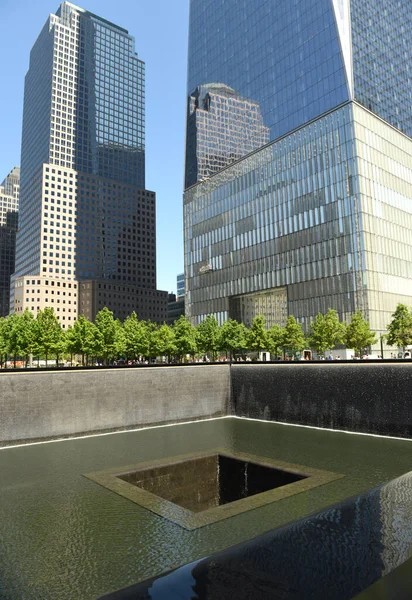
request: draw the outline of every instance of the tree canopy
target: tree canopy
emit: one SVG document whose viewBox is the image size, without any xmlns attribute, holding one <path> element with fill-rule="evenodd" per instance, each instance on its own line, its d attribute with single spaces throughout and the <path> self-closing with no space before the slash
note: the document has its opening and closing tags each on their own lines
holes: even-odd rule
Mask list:
<svg viewBox="0 0 412 600">
<path fill-rule="evenodd" d="M 196 329 L 187 318 L 181 315 L 179 319 L 175 322 L 173 326 L 175 338 L 176 353 L 181 360 L 186 355 L 195 355 L 197 352 L 197 334 Z"/>
<path fill-rule="evenodd" d="M 320 313 L 316 316 L 315 321 L 311 323 L 311 333 L 309 337 L 310 345 L 322 356 L 326 350 L 330 350 L 338 344 L 342 344 L 345 336 L 345 325 L 339 321 L 338 313 L 333 309 L 329 309 L 324 316 Z"/>
<path fill-rule="evenodd" d="M 387 343 L 391 346 L 399 346 L 404 349 L 407 346 L 412 344 L 412 309 L 401 303 L 399 303 L 394 312 L 391 320 L 387 327 L 388 334 L 386 336 Z"/>
<path fill-rule="evenodd" d="M 160 357 L 181 361 L 188 355 L 192 357 L 206 355 L 215 361 L 223 351 L 230 359 L 236 353 L 268 351 L 277 357 L 282 351 L 295 353 L 310 345 L 320 354 L 342 342 L 359 354 L 366 348 L 376 343 L 376 337 L 360 311 L 354 314 L 349 324 L 341 323 L 335 310 L 329 309 L 325 315 L 318 314 L 311 324 L 310 336 L 306 340 L 302 325 L 290 314 L 284 327 L 276 323 L 267 329 L 264 316 L 256 315 L 249 328 L 230 318 L 220 326 L 214 315 L 207 315 L 196 328 L 187 317 L 182 316 L 171 326 L 138 319 L 134 312 L 121 323 L 107 307 L 99 311 L 94 324 L 81 315 L 65 332 L 50 306 L 39 312 L 35 318 L 28 310 L 21 315 L 15 314 L 0 319 L 0 366 L 9 359 L 23 359 L 26 364 L 30 355 L 47 360 L 53 356 L 57 363 L 62 356 L 81 357 L 82 364 L 88 364 L 92 360 L 102 361 L 106 364 L 117 359 L 146 361 Z M 412 344 L 412 309 L 399 303 L 388 326 L 387 343 L 402 346 Z"/>
<path fill-rule="evenodd" d="M 246 339 L 247 348 L 250 350 L 259 352 L 267 349 L 270 343 L 267 331 L 265 328 L 265 319 L 263 315 L 259 315 L 253 318 L 250 328 L 247 332 Z"/>
<path fill-rule="evenodd" d="M 302 350 L 305 347 L 306 343 L 301 323 L 297 323 L 295 317 L 289 316 L 286 322 L 282 344 L 284 348 L 293 352 Z"/>
<path fill-rule="evenodd" d="M 201 353 L 210 354 L 213 360 L 217 357 L 219 349 L 220 339 L 220 329 L 216 317 L 212 315 L 207 315 L 205 319 L 197 326 L 197 337 L 198 351 Z"/>
<path fill-rule="evenodd" d="M 246 337 L 247 329 L 243 323 L 240 323 L 232 319 L 229 319 L 223 323 L 220 329 L 219 349 L 224 352 L 232 358 L 234 352 L 238 351 L 242 351 L 247 348 Z"/>
<path fill-rule="evenodd" d="M 361 311 L 356 311 L 356 313 L 352 316 L 351 321 L 347 326 L 344 338 L 345 343 L 347 348 L 353 348 L 357 354 L 361 354 L 364 349 L 376 343 L 377 339 L 375 334 L 370 329 L 370 325 L 363 317 Z"/>
</svg>

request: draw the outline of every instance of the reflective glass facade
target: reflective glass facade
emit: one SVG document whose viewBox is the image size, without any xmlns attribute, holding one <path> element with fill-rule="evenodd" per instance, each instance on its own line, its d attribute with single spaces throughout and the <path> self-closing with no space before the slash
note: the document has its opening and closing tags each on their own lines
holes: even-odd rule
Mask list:
<svg viewBox="0 0 412 600">
<path fill-rule="evenodd" d="M 15 261 L 16 231 L 17 233 L 20 178 L 20 167 L 15 167 L 4 180 L 0 186 L 0 317 L 8 316 L 9 312 L 10 288 L 10 278 L 14 271 Z"/>
<path fill-rule="evenodd" d="M 79 20 L 78 34 L 77 99 L 75 114 L 75 133 L 74 168 L 85 173 L 90 173 L 144 187 L 145 183 L 144 144 L 144 87 L 145 67 L 143 62 L 138 59 L 134 51 L 134 39 L 124 30 L 86 12 Z"/>
<path fill-rule="evenodd" d="M 304 1 L 191 0 L 187 96 L 197 87 L 212 81 L 223 83 L 259 105 L 265 126 L 269 128 L 271 143 L 249 154 L 206 179 L 185 189 L 184 210 L 185 262 L 187 313 L 196 323 L 212 312 L 221 322 L 231 316 L 248 322 L 259 309 L 269 321 L 278 319 L 287 298 L 287 312 L 302 322 L 306 330 L 316 314 L 334 308 L 345 321 L 359 308 L 377 333 L 383 333 L 398 302 L 412 304 L 412 257 L 408 241 L 412 235 L 412 95 L 410 82 L 412 1 L 317 0 Z M 186 174 L 190 173 L 192 156 L 189 113 L 187 128 L 187 151 Z"/>
<path fill-rule="evenodd" d="M 355 104 L 353 108 L 356 145 L 359 196 L 362 214 L 361 228 L 362 234 L 361 241 L 363 280 L 364 289 L 367 290 L 365 311 L 376 331 L 384 332 L 398 301 L 412 306 L 412 140 Z"/>
<path fill-rule="evenodd" d="M 355 103 L 348 104 L 241 160 L 218 174 L 186 191 L 184 211 L 185 231 L 185 263 L 189 312 L 194 322 L 199 322 L 209 313 L 215 314 L 221 322 L 236 313 L 234 298 L 266 291 L 276 293 L 286 288 L 289 314 L 296 316 L 307 328 L 318 312 L 324 313 L 331 307 L 337 310 L 341 318 L 348 320 L 355 310 L 361 309 L 375 330 L 384 332 L 397 302 L 412 303 L 412 250 L 407 240 L 412 238 L 412 141 Z"/>
<path fill-rule="evenodd" d="M 412 29 L 412 2 L 408 0 L 397 1 L 379 0 L 351 0 L 351 34 L 353 53 L 354 94 L 356 100 L 408 135 L 412 136 L 412 75 L 411 71 L 412 55 L 411 33 Z"/>
<path fill-rule="evenodd" d="M 191 95 L 198 86 L 216 82 L 229 86 L 242 96 L 257 103 L 263 116 L 263 124 L 270 129 L 270 139 L 275 139 L 349 99 L 349 93 L 337 27 L 331 2 L 323 0 L 293 0 L 286 2 L 279 0 L 232 0 L 223 2 L 214 0 L 190 0 L 190 15 L 187 95 Z"/>
<path fill-rule="evenodd" d="M 177 283 L 177 290 L 176 295 L 178 299 L 184 299 L 185 295 L 185 284 L 184 273 L 180 273 L 182 274 L 178 274 L 176 279 Z"/>
<path fill-rule="evenodd" d="M 264 145 L 269 142 L 270 134 L 269 128 L 264 126 L 259 104 L 242 97 L 229 87 L 219 84 L 210 84 L 203 86 L 199 86 L 189 98 L 187 124 L 186 173 L 185 187 L 189 187 L 197 181 L 204 179 L 252 151 Z"/>
<path fill-rule="evenodd" d="M 263 116 L 263 124 L 270 129 L 270 139 L 274 140 L 348 100 L 356 100 L 408 135 L 412 135 L 412 117 L 411 113 L 412 93 L 410 66 L 412 55 L 410 36 L 412 28 L 412 1 L 352 0 L 293 0 L 287 3 L 277 0 L 230 0 L 223 3 L 215 0 L 191 0 L 190 13 L 188 79 L 187 91 L 189 102 L 196 88 L 214 82 L 229 86 L 243 96 L 257 103 Z M 187 127 L 186 189 L 196 181 L 196 174 L 193 168 L 193 120 L 189 109 Z M 204 178 L 204 169 L 197 174 L 197 181 Z M 237 155 L 242 154 L 242 145 L 240 141 Z M 223 117 L 220 126 L 226 126 Z M 203 135 L 200 145 L 205 143 Z"/>
</svg>

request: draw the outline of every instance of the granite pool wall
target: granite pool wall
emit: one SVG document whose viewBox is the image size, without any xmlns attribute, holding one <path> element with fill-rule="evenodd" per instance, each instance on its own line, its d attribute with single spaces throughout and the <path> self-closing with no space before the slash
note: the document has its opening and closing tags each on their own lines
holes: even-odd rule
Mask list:
<svg viewBox="0 0 412 600">
<path fill-rule="evenodd" d="M 85 370 L 71 370 L 0 373 L 0 446 L 18 442 L 73 436 L 88 433 L 125 430 L 149 425 L 175 423 L 224 416 L 229 413 L 230 375 L 229 369 L 209 364 L 207 369 L 191 367 L 156 368 L 152 367 Z"/>
<path fill-rule="evenodd" d="M 360 361 L 336 362 L 328 363 L 292 363 L 240 365 L 233 365 L 231 377 L 233 414 L 237 416 L 294 424 L 410 438 L 412 437 L 412 362 L 408 361 Z"/>
<path fill-rule="evenodd" d="M 352 362 L 308 363 L 234 364 L 76 370 L 13 372 L 0 372 L 0 445 L 29 441 L 135 428 L 151 425 L 174 423 L 229 415 L 295 424 L 412 438 L 412 361 Z"/>
</svg>

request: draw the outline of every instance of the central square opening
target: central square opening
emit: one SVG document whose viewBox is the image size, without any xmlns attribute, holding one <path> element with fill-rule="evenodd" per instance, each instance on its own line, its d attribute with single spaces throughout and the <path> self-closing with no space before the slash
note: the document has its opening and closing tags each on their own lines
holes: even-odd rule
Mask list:
<svg viewBox="0 0 412 600">
<path fill-rule="evenodd" d="M 125 473 L 117 474 L 118 478 L 132 485 L 151 493 L 191 511 L 197 513 L 287 485 L 307 478 L 309 476 L 258 463 L 219 454 L 205 456 L 176 462 L 166 465 L 145 468 Z"/>
</svg>

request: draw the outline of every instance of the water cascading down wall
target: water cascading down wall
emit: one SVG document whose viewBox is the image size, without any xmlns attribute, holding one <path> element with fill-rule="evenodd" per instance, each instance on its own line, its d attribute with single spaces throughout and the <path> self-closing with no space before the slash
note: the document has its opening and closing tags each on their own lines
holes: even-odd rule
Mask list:
<svg viewBox="0 0 412 600">
<path fill-rule="evenodd" d="M 231 372 L 232 398 L 232 413 L 237 416 L 317 427 L 412 438 L 412 404 L 410 400 L 412 387 L 412 362 L 395 361 L 381 362 L 348 362 L 263 364 L 251 365 L 233 365 Z"/>
<path fill-rule="evenodd" d="M 412 438 L 412 405 L 410 401 L 412 385 L 412 362 L 401 361 L 357 362 L 195 365 L 187 366 L 106 369 L 48 372 L 42 370 L 33 372 L 0 372 L 0 445 L 25 441 L 135 428 L 145 426 L 228 416 L 244 417 L 326 428 Z"/>
</svg>

